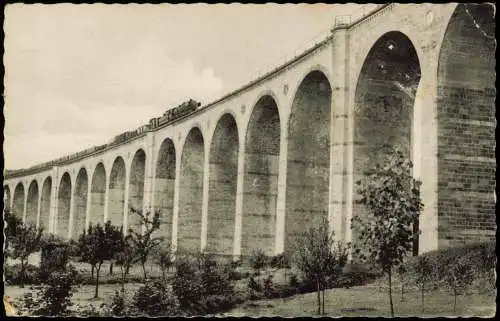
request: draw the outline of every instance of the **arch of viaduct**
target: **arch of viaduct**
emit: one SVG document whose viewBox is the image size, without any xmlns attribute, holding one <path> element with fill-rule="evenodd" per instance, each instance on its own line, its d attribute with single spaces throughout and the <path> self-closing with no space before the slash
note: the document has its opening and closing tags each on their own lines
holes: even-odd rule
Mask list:
<svg viewBox="0 0 500 321">
<path fill-rule="evenodd" d="M 493 9 L 488 5 L 446 4 L 390 4 L 349 25 L 336 26 L 328 38 L 292 61 L 244 87 L 174 123 L 146 130 L 129 141 L 94 152 L 82 158 L 33 171 L 28 169 L 7 173 L 4 182 L 5 204 L 28 221 L 64 237 L 76 237 L 88 224 L 111 220 L 113 224 L 131 228 L 138 223 L 129 214 L 128 207 L 161 209 L 162 233 L 177 249 L 202 250 L 231 255 L 245 255 L 258 248 L 274 254 L 292 250 L 297 235 L 326 217 L 337 238 L 350 242 L 353 237 L 349 224 L 353 215 L 367 215 L 357 201 L 355 182 L 363 176 L 364 170 L 380 156 L 392 148 L 398 148 L 411 157 L 414 164 L 414 175 L 422 181 L 423 212 L 419 224 L 421 233 L 419 248 L 421 252 L 480 238 L 495 238 L 494 189 L 495 74 Z"/>
</svg>

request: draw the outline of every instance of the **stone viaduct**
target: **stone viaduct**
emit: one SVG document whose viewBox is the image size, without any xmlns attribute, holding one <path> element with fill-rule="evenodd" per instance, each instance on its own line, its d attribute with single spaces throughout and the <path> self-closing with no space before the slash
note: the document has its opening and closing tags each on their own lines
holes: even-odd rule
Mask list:
<svg viewBox="0 0 500 321">
<path fill-rule="evenodd" d="M 492 5 L 455 4 L 390 4 L 381 6 L 358 21 L 337 21 L 328 37 L 292 60 L 214 102 L 167 123 L 156 120 L 128 134 L 126 138 L 26 169 L 4 172 L 4 203 L 25 220 L 65 238 L 76 238 L 90 222 L 110 221 L 127 229 L 137 223 L 129 214 L 128 207 L 160 208 L 163 222 L 161 233 L 179 249 L 208 251 L 219 254 L 239 256 L 258 248 L 269 254 L 291 251 L 297 235 L 326 217 L 337 238 L 351 242 L 350 218 L 365 213 L 357 201 L 356 184 L 369 164 L 395 146 L 404 151 L 414 162 L 414 176 L 422 181 L 422 197 L 425 207 L 420 220 L 419 252 L 423 252 L 460 243 L 495 237 L 495 70 L 495 25 Z"/>
</svg>

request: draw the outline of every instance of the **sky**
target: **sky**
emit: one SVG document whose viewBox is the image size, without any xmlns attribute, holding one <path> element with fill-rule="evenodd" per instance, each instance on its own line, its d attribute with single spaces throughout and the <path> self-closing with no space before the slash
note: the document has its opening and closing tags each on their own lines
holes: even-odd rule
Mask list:
<svg viewBox="0 0 500 321">
<path fill-rule="evenodd" d="M 187 5 L 174 4 L 156 5 L 75 5 L 69 4 L 47 5 L 10 4 L 5 7 L 4 34 L 5 97 L 4 160 L 6 169 L 25 168 L 108 142 L 115 135 L 138 127 L 189 98 L 200 101 L 204 105 L 253 80 L 260 71 L 266 71 L 283 63 L 285 59 L 333 26 L 335 16 L 352 15 L 352 19 L 372 9 L 375 5 L 340 4 L 264 5 L 209 5 L 205 4 Z"/>
</svg>

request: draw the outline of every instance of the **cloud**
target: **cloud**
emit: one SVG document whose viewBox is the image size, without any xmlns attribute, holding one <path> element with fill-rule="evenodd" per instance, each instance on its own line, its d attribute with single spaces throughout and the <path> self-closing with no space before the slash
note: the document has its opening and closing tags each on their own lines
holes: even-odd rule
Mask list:
<svg viewBox="0 0 500 321">
<path fill-rule="evenodd" d="M 6 168 L 26 167 L 98 144 L 102 144 L 121 132 L 134 129 L 188 98 L 196 99 L 206 103 L 221 95 L 224 84 L 210 66 L 196 67 L 189 57 L 173 58 L 169 55 L 169 44 L 145 33 L 134 32 L 133 25 L 118 31 L 114 28 L 102 28 L 103 19 L 93 22 L 77 16 L 81 21 L 76 23 L 58 15 L 43 15 L 38 12 L 38 19 L 30 20 L 26 18 L 26 11 L 12 9 L 7 19 L 5 63 L 6 67 L 5 145 L 4 150 Z M 57 24 L 58 20 L 64 20 L 65 31 Z M 48 21 L 51 16 L 57 21 Z M 34 152 L 33 146 L 40 147 Z"/>
</svg>

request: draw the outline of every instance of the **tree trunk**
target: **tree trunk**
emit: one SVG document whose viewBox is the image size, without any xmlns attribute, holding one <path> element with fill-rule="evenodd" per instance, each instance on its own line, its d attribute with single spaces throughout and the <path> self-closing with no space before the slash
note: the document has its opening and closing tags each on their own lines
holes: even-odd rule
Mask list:
<svg viewBox="0 0 500 321">
<path fill-rule="evenodd" d="M 92 265 L 91 270 L 91 281 L 94 277 L 94 265 Z"/>
<path fill-rule="evenodd" d="M 317 314 L 320 315 L 321 313 L 321 300 L 320 289 L 320 285 L 319 281 L 316 281 L 317 285 L 317 305 L 318 303 Z"/>
<path fill-rule="evenodd" d="M 422 284 L 421 293 L 422 310 L 422 315 L 424 312 L 424 293 L 425 287 L 424 289 L 424 284 Z"/>
<path fill-rule="evenodd" d="M 21 268 L 19 278 L 20 284 L 20 288 L 24 288 L 24 282 L 25 266 L 24 261 L 25 260 L 21 259 Z"/>
<path fill-rule="evenodd" d="M 455 316 L 456 314 L 456 308 L 457 298 L 457 294 L 455 290 L 454 293 L 454 309 L 453 311 Z"/>
<path fill-rule="evenodd" d="M 322 313 L 324 316 L 325 312 L 325 289 L 323 286 L 322 293 Z"/>
<path fill-rule="evenodd" d="M 109 274 L 111 277 L 113 274 L 113 263 L 110 263 Z"/>
<path fill-rule="evenodd" d="M 99 274 L 102 262 L 101 264 L 100 262 L 96 268 L 96 281 L 95 294 L 94 298 L 98 298 L 98 294 L 99 278 Z"/>
<path fill-rule="evenodd" d="M 145 281 L 147 277 L 147 276 L 145 264 L 145 261 L 141 261 L 142 268 L 144 277 Z"/>
<path fill-rule="evenodd" d="M 405 277 L 401 276 L 401 302 L 404 302 L 404 278 Z"/>
<path fill-rule="evenodd" d="M 391 317 L 394 317 L 394 309 L 392 295 L 392 278 L 391 269 L 389 269 L 388 272 L 388 277 L 389 289 L 389 293 L 390 307 Z"/>
<path fill-rule="evenodd" d="M 120 265 L 121 277 L 122 275 L 121 284 L 122 291 L 124 291 L 125 277 L 126 277 L 124 268 L 121 266 Z"/>
</svg>

